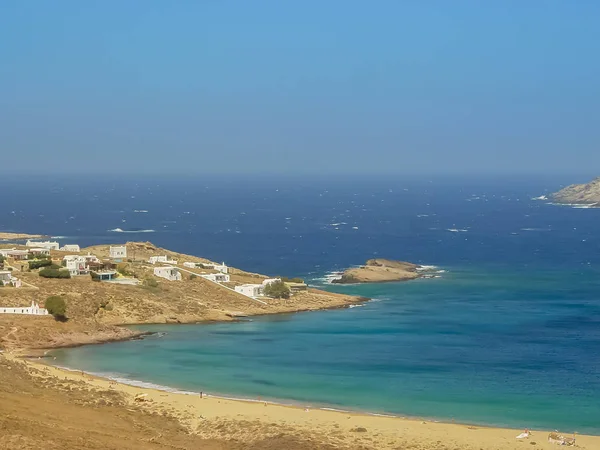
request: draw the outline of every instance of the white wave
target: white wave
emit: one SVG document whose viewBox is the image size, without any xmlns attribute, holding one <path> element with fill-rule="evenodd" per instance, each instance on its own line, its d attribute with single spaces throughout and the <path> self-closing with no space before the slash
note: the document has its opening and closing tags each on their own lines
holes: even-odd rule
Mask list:
<svg viewBox="0 0 600 450">
<path fill-rule="evenodd" d="M 447 231 L 459 233 L 457 232 L 466 232 L 469 230 L 465 229 L 461 229 L 451 228 L 452 229 L 447 229 Z"/>
<path fill-rule="evenodd" d="M 433 265 L 422 265 L 415 270 L 420 271 L 431 271 L 437 269 L 437 266 Z"/>
<path fill-rule="evenodd" d="M 351 308 L 362 307 L 365 305 L 363 304 L 358 304 L 356 305 L 349 305 L 348 308 Z"/>
<path fill-rule="evenodd" d="M 344 222 L 341 222 L 337 223 L 332 223 L 328 225 L 333 226 L 335 227 L 341 225 L 345 225 L 348 223 Z"/>
<path fill-rule="evenodd" d="M 532 200 L 540 200 L 544 201 L 549 199 L 548 198 L 546 195 L 540 195 L 542 196 L 534 197 L 533 196 Z"/>
<path fill-rule="evenodd" d="M 577 205 L 573 206 L 573 208 L 578 209 L 584 209 L 597 208 L 598 203 L 592 203 L 594 204 Z"/>
<path fill-rule="evenodd" d="M 151 233 L 156 231 L 152 229 L 134 230 L 124 230 L 120 228 L 116 228 L 114 229 L 108 230 L 109 232 L 126 233 Z"/>
<path fill-rule="evenodd" d="M 51 239 L 64 239 L 68 238 L 68 236 L 51 236 Z"/>
<path fill-rule="evenodd" d="M 360 228 L 355 226 L 353 227 L 352 228 L 352 229 L 357 230 Z"/>
<path fill-rule="evenodd" d="M 521 231 L 551 231 L 551 229 L 547 228 L 521 228 Z"/>
<path fill-rule="evenodd" d="M 150 211 L 146 210 L 134 210 L 134 213 L 147 213 Z"/>
<path fill-rule="evenodd" d="M 315 278 L 314 281 L 319 281 L 327 284 L 331 284 L 334 280 L 338 279 L 342 276 L 343 272 L 344 271 L 331 271 L 333 272 L 326 273 L 323 277 Z"/>
</svg>

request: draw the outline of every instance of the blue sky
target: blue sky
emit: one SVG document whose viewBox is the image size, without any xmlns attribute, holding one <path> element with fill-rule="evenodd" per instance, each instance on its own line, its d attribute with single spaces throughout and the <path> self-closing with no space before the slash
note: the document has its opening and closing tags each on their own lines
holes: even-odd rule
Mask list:
<svg viewBox="0 0 600 450">
<path fill-rule="evenodd" d="M 449 173 L 589 173 L 600 168 L 600 2 L 594 0 L 562 1 L 460 1 L 397 0 L 389 1 L 310 0 L 98 1 L 35 1 L 3 0 L 0 4 L 0 171 L 23 169 L 54 172 L 225 173 Z"/>
</svg>

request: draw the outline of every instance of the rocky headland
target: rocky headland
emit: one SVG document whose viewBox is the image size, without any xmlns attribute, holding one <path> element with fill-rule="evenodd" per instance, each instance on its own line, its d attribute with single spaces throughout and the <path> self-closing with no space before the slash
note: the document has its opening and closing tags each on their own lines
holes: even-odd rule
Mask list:
<svg viewBox="0 0 600 450">
<path fill-rule="evenodd" d="M 126 246 L 130 259 L 117 265 L 118 270 L 141 281 L 136 285 L 96 282 L 89 276 L 75 276 L 69 279 L 43 278 L 37 269 L 29 270 L 25 261 L 7 261 L 6 266 L 24 283 L 21 288 L 0 287 L 0 306 L 11 307 L 28 306 L 33 300 L 42 305 L 49 296 L 62 296 L 66 302 L 68 321 L 64 322 L 48 317 L 22 315 L 0 314 L 0 349 L 45 349 L 124 340 L 137 337 L 141 334 L 122 325 L 174 323 L 200 323 L 237 320 L 241 317 L 340 308 L 363 302 L 367 299 L 309 288 L 298 292 L 288 298 L 263 298 L 258 301 L 234 291 L 234 285 L 261 283 L 267 276 L 229 267 L 230 283 L 219 284 L 202 278 L 201 274 L 216 271 L 184 267 L 183 262 L 213 263 L 207 259 L 175 252 L 155 246 L 148 242 L 128 242 Z M 154 265 L 147 262 L 153 255 L 166 255 L 177 262 L 184 275 L 181 281 L 169 281 L 153 276 Z M 102 258 L 109 257 L 109 245 L 102 245 L 80 249 L 81 256 L 90 253 Z M 59 264 L 65 253 L 52 250 L 51 255 L 55 263 Z"/>
<path fill-rule="evenodd" d="M 551 195 L 551 198 L 554 202 L 562 204 L 581 205 L 600 207 L 600 177 L 599 177 L 588 183 L 584 184 L 576 184 L 568 186 Z"/>
<path fill-rule="evenodd" d="M 376 283 L 413 280 L 422 276 L 420 270 L 422 266 L 408 262 L 377 258 L 368 260 L 364 265 L 348 269 L 344 271 L 340 278 L 333 280 L 332 283 L 343 284 Z"/>
</svg>

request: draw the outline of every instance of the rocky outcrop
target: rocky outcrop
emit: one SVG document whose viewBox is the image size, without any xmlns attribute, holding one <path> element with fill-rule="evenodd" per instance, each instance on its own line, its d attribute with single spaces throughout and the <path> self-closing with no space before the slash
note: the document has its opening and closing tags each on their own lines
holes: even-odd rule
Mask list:
<svg viewBox="0 0 600 450">
<path fill-rule="evenodd" d="M 332 281 L 333 283 L 344 284 L 367 283 L 376 283 L 398 281 L 405 281 L 415 279 L 421 276 L 419 270 L 422 266 L 407 262 L 378 258 L 368 260 L 363 266 L 347 269 L 340 278 Z"/>
<path fill-rule="evenodd" d="M 571 185 L 551 195 L 551 197 L 554 202 L 564 204 L 574 204 L 581 205 L 600 206 L 600 176 L 589 183 L 585 184 L 577 184 Z"/>
</svg>

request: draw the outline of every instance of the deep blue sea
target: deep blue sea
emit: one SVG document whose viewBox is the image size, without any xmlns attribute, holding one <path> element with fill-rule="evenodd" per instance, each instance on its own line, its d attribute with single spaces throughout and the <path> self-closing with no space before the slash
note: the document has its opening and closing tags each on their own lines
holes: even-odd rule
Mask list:
<svg viewBox="0 0 600 450">
<path fill-rule="evenodd" d="M 0 190 L 12 194 L 3 198 L 0 230 L 50 233 L 64 243 L 92 244 L 144 240 L 181 252 L 203 256 L 248 270 L 275 275 L 302 276 L 318 287 L 374 298 L 364 306 L 347 309 L 266 317 L 238 323 L 142 327 L 166 333 L 164 337 L 58 351 L 58 362 L 65 366 L 187 390 L 254 398 L 267 398 L 299 403 L 493 425 L 548 428 L 600 434 L 600 209 L 579 209 L 531 199 L 582 179 L 552 177 L 524 178 L 435 178 L 431 179 L 342 177 L 243 178 L 208 176 L 178 179 L 97 177 L 58 180 L 0 181 Z M 438 266 L 442 278 L 376 285 L 335 286 L 325 283 L 326 275 L 377 256 Z"/>
</svg>

